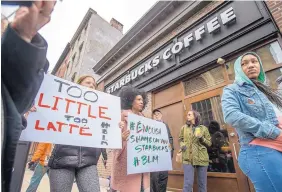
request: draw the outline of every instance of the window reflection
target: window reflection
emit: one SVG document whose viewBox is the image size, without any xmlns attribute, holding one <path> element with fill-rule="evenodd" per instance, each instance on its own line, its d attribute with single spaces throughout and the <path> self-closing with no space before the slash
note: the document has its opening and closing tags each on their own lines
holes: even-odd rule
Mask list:
<svg viewBox="0 0 282 192">
<path fill-rule="evenodd" d="M 224 124 L 222 111 L 221 106 L 220 96 L 215 96 L 217 97 L 212 97 L 208 99 L 193 103 L 192 104 L 192 108 L 200 113 L 202 118 L 202 124 L 208 127 L 212 140 L 212 147 L 208 148 L 209 158 L 209 163 L 208 172 L 212 172 L 235 173 L 234 163 L 231 151 L 229 144 L 228 134 L 226 129 L 224 128 Z"/>
</svg>

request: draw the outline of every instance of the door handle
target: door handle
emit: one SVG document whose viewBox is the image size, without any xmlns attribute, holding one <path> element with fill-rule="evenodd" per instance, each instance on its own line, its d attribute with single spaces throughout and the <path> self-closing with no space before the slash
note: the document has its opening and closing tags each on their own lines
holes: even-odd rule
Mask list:
<svg viewBox="0 0 282 192">
<path fill-rule="evenodd" d="M 237 153 L 235 143 L 233 143 L 233 148 L 236 160 L 238 160 L 237 155 Z"/>
</svg>

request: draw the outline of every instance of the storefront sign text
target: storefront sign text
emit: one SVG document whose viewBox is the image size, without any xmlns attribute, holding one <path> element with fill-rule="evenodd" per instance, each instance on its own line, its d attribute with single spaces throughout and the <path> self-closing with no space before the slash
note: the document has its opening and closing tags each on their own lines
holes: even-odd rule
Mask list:
<svg viewBox="0 0 282 192">
<path fill-rule="evenodd" d="M 136 68 L 131 71 L 120 79 L 112 84 L 111 86 L 106 89 L 107 93 L 112 93 L 116 91 L 125 85 L 136 79 L 140 76 L 145 75 L 158 66 L 161 62 L 161 60 L 167 60 L 171 59 L 174 54 L 180 54 L 183 49 L 188 48 L 193 45 L 194 42 L 198 42 L 202 40 L 207 32 L 211 34 L 220 32 L 221 25 L 226 26 L 235 23 L 236 19 L 236 16 L 232 7 L 231 7 L 220 14 L 221 24 L 218 17 L 214 17 L 205 24 L 200 26 L 194 31 L 186 36 L 183 40 L 176 43 L 171 47 L 167 48 L 162 54 L 157 56 Z"/>
</svg>

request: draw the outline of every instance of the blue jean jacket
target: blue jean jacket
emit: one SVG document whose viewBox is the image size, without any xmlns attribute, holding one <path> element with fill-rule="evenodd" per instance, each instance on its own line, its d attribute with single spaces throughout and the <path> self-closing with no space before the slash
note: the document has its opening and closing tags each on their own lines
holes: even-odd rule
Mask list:
<svg viewBox="0 0 282 192">
<path fill-rule="evenodd" d="M 225 122 L 235 128 L 239 136 L 239 140 L 241 145 L 248 144 L 255 138 L 276 139 L 280 133 L 281 130 L 277 127 L 278 123 L 278 119 L 277 118 L 271 102 L 269 101 L 267 97 L 254 86 L 246 83 L 236 83 L 236 82 L 224 88 L 223 92 L 222 101 L 222 106 L 224 118 Z"/>
</svg>

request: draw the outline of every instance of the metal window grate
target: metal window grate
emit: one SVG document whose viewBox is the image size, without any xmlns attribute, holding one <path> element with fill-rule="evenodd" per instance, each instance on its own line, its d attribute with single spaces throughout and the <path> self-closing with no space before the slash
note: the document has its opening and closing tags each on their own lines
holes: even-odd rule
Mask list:
<svg viewBox="0 0 282 192">
<path fill-rule="evenodd" d="M 222 83 L 224 82 L 224 77 L 221 65 L 204 73 L 187 81 L 184 82 L 185 95 L 189 95 L 206 89 Z"/>
</svg>

